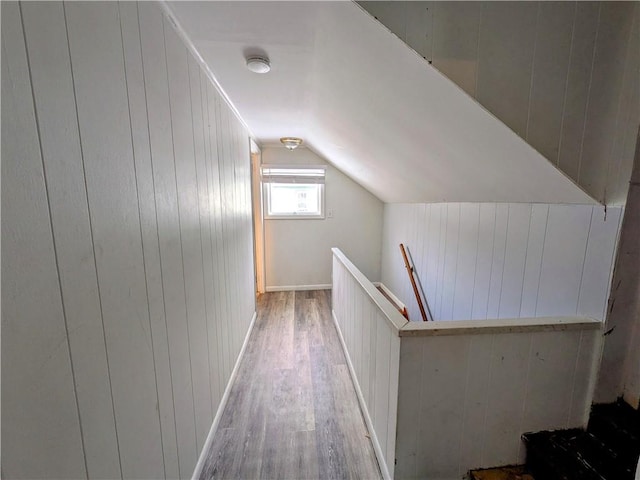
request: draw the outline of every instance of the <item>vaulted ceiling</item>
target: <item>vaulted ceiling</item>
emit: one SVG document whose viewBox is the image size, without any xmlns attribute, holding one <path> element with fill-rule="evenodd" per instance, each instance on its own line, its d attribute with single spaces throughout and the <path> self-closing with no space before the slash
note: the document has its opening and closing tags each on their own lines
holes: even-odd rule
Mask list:
<svg viewBox="0 0 640 480">
<path fill-rule="evenodd" d="M 308 146 L 385 202 L 435 202 L 444 201 L 566 203 L 597 203 L 592 198 L 517 135 L 371 17 L 353 2 L 259 2 L 168 2 L 168 9 L 211 71 L 258 141 L 264 145 L 277 143 L 281 136 L 300 136 Z M 245 67 L 245 57 L 256 53 L 267 54 L 273 70 L 265 75 L 253 74 Z"/>
</svg>

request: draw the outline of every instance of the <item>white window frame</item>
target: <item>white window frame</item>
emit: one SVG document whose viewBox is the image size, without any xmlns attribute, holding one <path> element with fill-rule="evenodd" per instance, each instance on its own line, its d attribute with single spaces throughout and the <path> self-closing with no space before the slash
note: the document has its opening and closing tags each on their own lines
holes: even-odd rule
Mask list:
<svg viewBox="0 0 640 480">
<path fill-rule="evenodd" d="M 325 219 L 325 186 L 326 166 L 310 165 L 274 165 L 264 164 L 261 170 L 261 174 L 264 208 L 264 219 Z M 271 214 L 270 184 L 291 184 L 318 185 L 319 204 L 320 212 L 317 214 L 295 213 L 297 212 Z"/>
</svg>

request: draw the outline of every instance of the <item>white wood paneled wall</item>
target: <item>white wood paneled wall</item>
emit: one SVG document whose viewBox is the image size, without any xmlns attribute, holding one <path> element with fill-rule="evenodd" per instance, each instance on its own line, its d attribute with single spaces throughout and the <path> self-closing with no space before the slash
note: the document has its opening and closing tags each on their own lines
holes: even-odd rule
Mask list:
<svg viewBox="0 0 640 480">
<path fill-rule="evenodd" d="M 621 220 L 622 207 L 608 207 L 606 215 L 602 207 L 574 205 L 448 203 L 444 204 L 386 204 L 383 232 L 382 282 L 392 290 L 408 308 L 412 320 L 421 319 L 398 246 L 404 242 L 412 256 L 433 315 L 436 320 L 454 320 L 579 315 L 603 320 L 607 301 L 615 248 Z"/>
<path fill-rule="evenodd" d="M 2 2 L 2 328 L 3 332 L 2 471 L 7 478 L 189 478 L 201 451 L 255 312 L 248 134 L 156 4 L 148 3 L 76 2 L 26 3 Z"/>
<path fill-rule="evenodd" d="M 369 1 L 359 3 L 419 54 L 484 106 L 597 199 L 608 204 L 621 204 L 625 202 L 633 161 L 637 130 L 640 123 L 640 34 L 640 6 L 635 2 L 479 2 L 415 1 L 409 2 Z"/>
<path fill-rule="evenodd" d="M 392 479 L 394 474 L 396 439 L 396 422 L 398 395 L 398 382 L 400 351 L 400 339 L 398 335 L 398 326 L 393 325 L 371 296 L 371 292 L 375 291 L 375 287 L 360 273 L 360 279 L 369 285 L 368 292 L 352 273 L 357 270 L 352 264 L 348 266 L 334 254 L 333 259 L 333 274 L 332 303 L 333 313 L 344 347 L 358 395 L 382 470 Z M 388 302 L 378 293 L 384 302 Z M 394 312 L 400 318 L 399 312 Z"/>
<path fill-rule="evenodd" d="M 469 469 L 523 463 L 525 452 L 520 439 L 522 432 L 585 426 L 592 398 L 603 332 L 590 325 L 588 329 L 508 333 L 410 337 L 401 337 L 397 446 L 395 478 L 427 478 L 431 480 L 453 480 L 463 478 Z"/>
<path fill-rule="evenodd" d="M 548 318 L 535 323 L 532 319 L 485 322 L 448 322 L 438 327 L 435 322 L 417 324 L 406 322 L 342 253 L 334 248 L 333 271 L 333 313 L 377 454 L 391 478 L 426 478 L 436 480 L 462 479 L 469 469 L 524 462 L 525 453 L 520 438 L 523 432 L 585 426 L 593 394 L 602 342 L 602 323 L 580 318 Z M 417 325 L 435 328 L 412 328 Z"/>
</svg>

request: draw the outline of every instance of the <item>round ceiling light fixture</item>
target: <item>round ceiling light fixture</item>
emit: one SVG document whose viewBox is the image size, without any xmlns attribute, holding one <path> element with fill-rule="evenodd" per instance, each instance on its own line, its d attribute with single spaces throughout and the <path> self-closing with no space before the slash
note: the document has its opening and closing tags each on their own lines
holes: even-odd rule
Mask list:
<svg viewBox="0 0 640 480">
<path fill-rule="evenodd" d="M 290 150 L 294 150 L 295 149 L 303 143 L 302 139 L 295 137 L 282 137 L 284 138 L 280 138 L 281 143 L 288 149 Z"/>
<path fill-rule="evenodd" d="M 269 60 L 267 58 L 260 56 L 251 56 L 246 59 L 246 64 L 248 69 L 253 72 L 261 74 L 268 73 L 271 69 Z"/>
</svg>

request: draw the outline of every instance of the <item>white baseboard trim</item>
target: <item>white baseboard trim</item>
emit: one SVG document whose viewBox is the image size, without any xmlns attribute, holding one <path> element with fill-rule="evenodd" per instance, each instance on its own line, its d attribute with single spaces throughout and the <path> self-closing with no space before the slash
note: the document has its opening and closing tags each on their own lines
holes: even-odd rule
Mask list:
<svg viewBox="0 0 640 480">
<path fill-rule="evenodd" d="M 223 395 L 206 440 L 197 462 L 192 476 L 192 480 L 198 480 L 201 474 L 209 451 L 213 442 L 214 437 L 218 427 L 229 397 L 231 389 L 233 385 L 248 343 L 249 338 L 254 326 L 257 316 L 257 312 L 254 312 L 252 319 L 241 349 L 231 374 Z"/>
<path fill-rule="evenodd" d="M 266 286 L 266 292 L 289 291 L 296 291 L 319 290 L 324 290 L 332 288 L 332 284 L 319 284 L 315 285 L 296 285 L 274 286 Z"/>
<path fill-rule="evenodd" d="M 382 449 L 379 442 L 360 386 L 344 339 L 334 310 L 332 310 L 332 316 L 346 359 L 347 363 L 365 421 L 373 446 L 374 450 L 382 475 L 385 480 L 392 480 Z"/>
<path fill-rule="evenodd" d="M 379 287 L 388 295 L 401 310 L 405 308 L 407 308 L 406 307 L 392 291 L 381 282 L 372 282 L 374 286 Z"/>
</svg>

